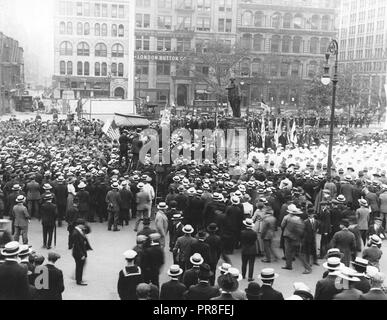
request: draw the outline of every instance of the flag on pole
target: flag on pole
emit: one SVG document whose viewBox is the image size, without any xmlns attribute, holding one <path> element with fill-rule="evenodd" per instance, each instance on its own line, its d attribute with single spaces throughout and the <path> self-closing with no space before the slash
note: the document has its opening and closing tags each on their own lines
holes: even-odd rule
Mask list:
<svg viewBox="0 0 387 320">
<path fill-rule="evenodd" d="M 261 130 L 262 143 L 262 147 L 265 148 L 265 139 L 266 135 L 265 120 L 264 115 L 262 115 Z"/>
<path fill-rule="evenodd" d="M 120 136 L 119 128 L 116 124 L 114 120 L 113 121 L 107 120 L 102 130 L 111 140 L 118 140 Z"/>
<path fill-rule="evenodd" d="M 290 123 L 290 119 L 288 118 L 286 118 L 286 125 L 287 129 L 286 127 L 287 133 L 287 139 L 290 143 L 291 139 L 291 132 Z"/>
<path fill-rule="evenodd" d="M 282 133 L 282 119 L 276 119 L 275 133 L 274 135 L 275 145 L 278 146 L 279 142 L 279 138 Z"/>
<path fill-rule="evenodd" d="M 295 144 L 296 146 L 297 142 L 297 136 L 295 135 L 296 131 L 296 121 L 294 118 L 293 123 L 293 125 L 291 130 L 290 141 L 291 142 Z"/>
</svg>

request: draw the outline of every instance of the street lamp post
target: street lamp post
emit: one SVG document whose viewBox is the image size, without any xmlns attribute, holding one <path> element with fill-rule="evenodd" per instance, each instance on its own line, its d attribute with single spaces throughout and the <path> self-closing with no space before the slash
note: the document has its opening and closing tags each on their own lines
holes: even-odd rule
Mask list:
<svg viewBox="0 0 387 320">
<path fill-rule="evenodd" d="M 332 40 L 328 48 L 326 55 L 326 64 L 324 68 L 324 74 L 321 80 L 324 85 L 329 85 L 331 81 L 330 73 L 329 60 L 330 56 L 333 55 L 335 56 L 334 72 L 332 80 L 333 85 L 332 98 L 332 104 L 331 109 L 329 141 L 328 158 L 328 162 L 327 167 L 328 177 L 331 177 L 332 161 L 333 146 L 334 126 L 335 111 L 336 99 L 336 95 L 338 79 L 338 54 L 339 48 L 337 40 Z"/>
</svg>

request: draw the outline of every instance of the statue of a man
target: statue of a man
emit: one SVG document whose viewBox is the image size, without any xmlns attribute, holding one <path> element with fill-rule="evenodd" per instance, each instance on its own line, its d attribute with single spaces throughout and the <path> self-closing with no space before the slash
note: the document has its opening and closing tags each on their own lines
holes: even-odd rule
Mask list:
<svg viewBox="0 0 387 320">
<path fill-rule="evenodd" d="M 241 97 L 239 85 L 235 83 L 235 78 L 231 78 L 228 87 L 226 88 L 228 91 L 228 99 L 232 109 L 234 118 L 241 118 L 241 111 L 240 107 L 241 101 Z"/>
</svg>

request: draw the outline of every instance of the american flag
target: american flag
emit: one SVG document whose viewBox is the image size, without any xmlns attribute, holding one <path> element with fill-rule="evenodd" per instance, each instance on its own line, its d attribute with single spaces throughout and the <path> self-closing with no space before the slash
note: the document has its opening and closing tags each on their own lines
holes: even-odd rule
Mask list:
<svg viewBox="0 0 387 320">
<path fill-rule="evenodd" d="M 120 136 L 120 134 L 119 129 L 114 120 L 112 121 L 107 121 L 104 126 L 103 129 L 103 131 L 110 139 L 119 141 L 118 140 Z"/>
</svg>

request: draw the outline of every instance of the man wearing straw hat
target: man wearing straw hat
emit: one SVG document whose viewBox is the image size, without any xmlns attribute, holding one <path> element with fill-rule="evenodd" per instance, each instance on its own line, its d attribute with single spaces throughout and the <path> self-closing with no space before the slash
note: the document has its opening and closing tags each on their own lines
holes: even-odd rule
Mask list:
<svg viewBox="0 0 387 320">
<path fill-rule="evenodd" d="M 350 268 L 346 267 L 342 267 L 339 273 L 338 272 L 338 277 L 342 279 L 341 283 L 343 288 L 343 292 L 336 294 L 333 298 L 333 300 L 359 300 L 360 296 L 363 295 L 361 291 L 355 288 L 355 284 L 361 280 L 356 276 L 356 271 Z M 338 285 L 338 283 L 335 284 Z"/>
<path fill-rule="evenodd" d="M 5 247 L 1 251 L 1 255 L 5 258 L 5 262 L 0 265 L 0 300 L 26 300 L 30 299 L 30 292 L 27 273 L 29 271 L 18 263 L 18 255 L 20 251 L 20 247 L 18 242 L 13 241 L 6 244 Z"/>
<path fill-rule="evenodd" d="M 175 244 L 173 251 L 174 256 L 176 260 L 175 263 L 180 265 L 179 266 L 183 269 L 183 272 L 187 268 L 191 254 L 191 248 L 192 244 L 196 242 L 198 240 L 191 236 L 194 231 L 193 227 L 190 225 L 185 225 L 182 230 L 184 233 L 184 235 L 178 238 Z"/>
<path fill-rule="evenodd" d="M 19 195 L 16 199 L 16 204 L 13 208 L 13 212 L 15 231 L 14 239 L 15 241 L 19 241 L 20 235 L 22 236 L 23 244 L 28 244 L 28 226 L 30 222 L 30 217 L 28 213 L 28 211 L 24 204 L 25 200 L 26 200 L 25 196 L 21 195 Z"/>
<path fill-rule="evenodd" d="M 160 292 L 160 300 L 183 300 L 183 295 L 185 291 L 186 293 L 187 288 L 186 287 L 179 279 L 183 271 L 178 265 L 172 265 L 169 269 L 167 273 L 171 280 L 163 284 L 162 284 Z"/>
<path fill-rule="evenodd" d="M 358 227 L 360 231 L 361 237 L 363 241 L 363 244 L 366 245 L 368 228 L 370 220 L 370 217 L 371 211 L 369 208 L 368 202 L 364 199 L 359 199 L 358 201 L 360 206 L 361 207 L 356 210 L 356 214 Z"/>
<path fill-rule="evenodd" d="M 160 241 L 160 245 L 163 250 L 165 247 L 165 239 L 168 232 L 168 218 L 165 213 L 168 208 L 167 204 L 164 202 L 160 202 L 157 207 L 158 210 L 155 217 L 155 226 L 157 231 L 160 235 L 161 236 Z"/>
<path fill-rule="evenodd" d="M 140 267 L 136 266 L 134 262 L 137 254 L 134 250 L 128 250 L 123 254 L 126 261 L 126 265 L 119 273 L 119 278 L 117 286 L 118 293 L 121 300 L 136 300 L 136 289 L 137 285 L 143 282 L 143 278 L 142 273 Z"/>
<path fill-rule="evenodd" d="M 334 296 L 342 291 L 339 287 L 336 286 L 336 281 L 338 272 L 344 265 L 340 262 L 340 258 L 336 257 L 329 257 L 323 265 L 324 268 L 328 270 L 328 275 L 323 279 L 318 281 L 316 285 L 315 293 L 314 298 L 316 300 L 332 300 Z"/>
<path fill-rule="evenodd" d="M 368 293 L 364 294 L 360 297 L 360 300 L 387 300 L 387 296 L 384 292 L 383 287 L 383 283 L 385 278 L 384 274 L 380 272 L 377 272 L 371 276 L 371 288 Z"/>
<path fill-rule="evenodd" d="M 242 252 L 241 250 L 242 258 L 242 275 L 243 279 L 245 279 L 247 268 L 247 264 L 249 264 L 248 281 L 250 282 L 254 280 L 253 278 L 255 258 L 257 253 L 256 241 L 257 239 L 257 233 L 252 230 L 254 224 L 252 219 L 247 219 L 242 222 L 246 229 L 241 232 L 241 242 Z"/>
<path fill-rule="evenodd" d="M 111 186 L 112 189 L 107 193 L 106 197 L 106 201 L 108 208 L 108 229 L 110 232 L 113 225 L 113 232 L 119 231 L 118 227 L 119 217 L 121 199 L 119 191 L 119 184 L 115 181 Z"/>
<path fill-rule="evenodd" d="M 260 294 L 260 300 L 284 300 L 282 293 L 272 288 L 275 279 L 279 276 L 272 268 L 265 268 L 264 270 L 263 268 L 259 276 L 258 277 L 262 282 L 262 284 Z"/>
</svg>

